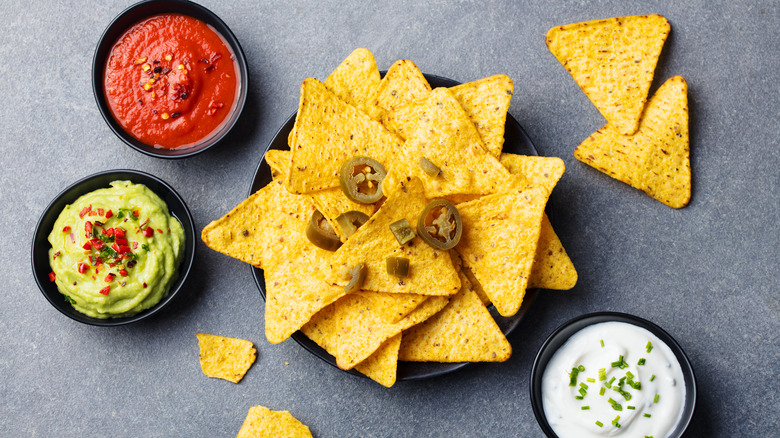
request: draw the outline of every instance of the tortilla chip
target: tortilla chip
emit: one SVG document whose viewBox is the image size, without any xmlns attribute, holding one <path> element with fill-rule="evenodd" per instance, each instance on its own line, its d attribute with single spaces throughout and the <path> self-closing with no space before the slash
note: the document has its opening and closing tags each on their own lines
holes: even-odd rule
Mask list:
<svg viewBox="0 0 780 438">
<path fill-rule="evenodd" d="M 219 378 L 237 383 L 241 380 L 255 361 L 257 354 L 252 342 L 240 339 L 207 334 L 196 333 L 200 351 L 199 357 L 202 370 L 207 377 Z"/>
<path fill-rule="evenodd" d="M 402 335 L 399 333 L 391 338 L 379 347 L 374 353 L 364 360 L 356 365 L 354 369 L 365 375 L 380 384 L 386 387 L 393 386 L 397 378 L 397 365 L 399 348 L 401 344 Z"/>
<path fill-rule="evenodd" d="M 265 335 L 269 342 L 273 344 L 282 342 L 308 322 L 314 314 L 335 301 L 346 293 L 343 287 L 331 286 L 322 281 L 320 271 L 329 269 L 328 262 L 331 253 L 310 243 L 305 233 L 307 224 L 282 215 L 283 225 L 266 234 L 266 239 L 274 245 L 273 256 L 266 259 L 264 272 L 266 292 L 265 315 Z"/>
<path fill-rule="evenodd" d="M 247 416 L 238 433 L 237 438 L 310 438 L 313 436 L 308 427 L 295 418 L 287 411 L 272 411 L 262 406 L 254 406 L 249 409 Z"/>
<path fill-rule="evenodd" d="M 431 87 L 420 70 L 411 60 L 397 60 L 390 68 L 382 79 L 372 96 L 372 104 L 369 110 L 369 115 L 375 120 L 380 121 L 385 112 L 403 104 L 419 99 L 426 98 L 431 91 Z"/>
<path fill-rule="evenodd" d="M 397 293 L 410 293 L 426 295 L 454 295 L 460 288 L 460 282 L 447 251 L 438 250 L 426 244 L 418 237 L 401 246 L 390 229 L 389 224 L 405 218 L 412 224 L 416 224 L 420 213 L 427 204 L 420 179 L 412 178 L 386 200 L 380 209 L 343 244 L 330 258 L 331 272 L 326 281 L 330 284 L 344 286 L 349 282 L 344 277 L 344 271 L 350 269 L 360 263 L 366 263 L 367 274 L 362 287 L 364 290 Z M 399 278 L 387 273 L 386 260 L 389 256 L 409 258 L 409 277 Z"/>
<path fill-rule="evenodd" d="M 311 77 L 303 81 L 301 88 L 301 97 L 294 127 L 294 133 L 291 144 L 290 171 L 287 176 L 286 185 L 290 192 L 301 194 L 339 186 L 338 172 L 342 164 L 347 160 L 356 156 L 367 156 L 380 162 L 388 170 L 401 148 L 402 140 L 388 131 L 380 123 L 370 119 L 366 114 L 338 98 L 321 82 Z"/>
<path fill-rule="evenodd" d="M 578 275 L 574 266 L 553 228 L 548 217 L 545 213 L 542 219 L 540 235 L 527 288 L 538 288 L 560 290 L 568 290 L 574 287 L 578 279 Z"/>
<path fill-rule="evenodd" d="M 403 156 L 396 159 L 400 161 L 388 174 L 383 183 L 385 194 L 392 193 L 400 181 L 410 176 L 417 176 L 423 181 L 426 196 L 430 199 L 456 194 L 482 194 L 495 193 L 505 186 L 511 186 L 512 177 L 496 158 L 488 154 L 476 129 L 460 105 L 446 88 L 438 88 L 432 92 L 427 100 L 416 130 L 406 142 Z M 441 175 L 430 176 L 420 168 L 419 160 L 424 157 L 441 170 Z"/>
<path fill-rule="evenodd" d="M 373 55 L 368 49 L 358 48 L 351 53 L 327 78 L 324 83 L 336 96 L 345 102 L 361 110 L 366 111 L 366 107 L 370 104 L 371 98 L 379 84 L 381 79 L 379 71 Z"/>
<path fill-rule="evenodd" d="M 375 309 L 383 318 L 387 323 L 394 323 L 399 321 L 405 317 L 425 301 L 428 297 L 424 295 L 409 293 L 410 294 L 396 293 L 355 292 L 364 297 L 369 303 L 372 309 Z"/>
<path fill-rule="evenodd" d="M 301 221 L 307 221 L 314 210 L 314 206 L 309 198 L 290 194 L 284 187 L 280 181 L 274 181 L 253 194 L 221 218 L 208 224 L 202 231 L 201 237 L 206 246 L 216 251 L 258 267 L 262 267 L 263 253 L 268 248 L 267 240 L 262 236 L 267 224 L 263 221 L 273 211 L 285 213 L 291 217 Z"/>
<path fill-rule="evenodd" d="M 565 170 L 565 164 L 560 158 L 556 157 L 527 156 L 503 153 L 500 158 L 500 162 L 508 169 L 510 173 L 520 178 L 523 183 L 527 185 L 537 185 L 545 188 L 550 193 L 562 176 Z"/>
<path fill-rule="evenodd" d="M 463 234 L 456 249 L 461 256 L 465 266 L 471 268 L 485 292 L 501 315 L 508 317 L 514 315 L 519 309 L 523 299 L 539 239 L 542 218 L 548 195 L 545 189 L 538 187 L 525 190 L 486 196 L 477 200 L 458 205 L 463 224 Z"/>
<path fill-rule="evenodd" d="M 350 211 L 358 211 L 370 216 L 375 212 L 375 204 L 364 204 L 353 201 L 346 197 L 340 187 L 327 189 L 314 192 L 308 194 L 314 204 L 316 209 L 320 211 L 336 232 L 343 242 L 346 238 L 344 232 L 336 220 L 337 217 L 343 213 Z M 267 151 L 265 158 L 269 165 L 273 175 L 286 175 L 289 171 L 290 156 L 292 152 L 284 150 L 272 150 Z"/>
<path fill-rule="evenodd" d="M 507 75 L 496 75 L 449 88 L 451 93 L 462 107 L 476 128 L 488 152 L 495 157 L 499 157 L 503 146 L 506 117 L 513 90 L 513 82 Z M 383 124 L 402 138 L 407 138 L 415 131 L 425 104 L 425 97 L 396 107 L 387 112 L 382 119 Z"/>
<path fill-rule="evenodd" d="M 649 101 L 636 134 L 629 136 L 621 135 L 611 124 L 607 124 L 580 144 L 574 154 L 577 159 L 601 171 L 646 193 L 655 199 L 673 208 L 681 208 L 688 204 L 691 196 L 691 174 L 689 154 L 689 142 L 687 92 L 687 84 L 684 78 L 675 76 L 666 81 Z"/>
<path fill-rule="evenodd" d="M 642 15 L 606 19 L 570 24 L 553 28 L 547 33 L 546 40 L 548 47 L 606 119 L 619 133 L 629 135 L 635 133 L 646 102 L 658 59 L 670 29 L 668 21 L 660 15 Z"/>
<path fill-rule="evenodd" d="M 449 304 L 437 314 L 425 321 L 404 331 L 398 359 L 405 361 L 468 362 L 499 362 L 507 360 L 511 355 L 512 347 L 465 276 L 461 274 L 462 287 L 459 293 L 452 297 Z"/>
</svg>

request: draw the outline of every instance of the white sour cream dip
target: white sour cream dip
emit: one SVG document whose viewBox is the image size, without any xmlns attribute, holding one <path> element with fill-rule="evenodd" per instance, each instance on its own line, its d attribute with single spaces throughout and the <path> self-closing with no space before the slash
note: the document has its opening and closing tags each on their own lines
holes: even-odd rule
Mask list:
<svg viewBox="0 0 780 438">
<path fill-rule="evenodd" d="M 588 326 L 573 335 L 554 354 L 548 363 L 542 377 L 543 410 L 548 423 L 560 438 L 621 437 L 642 437 L 665 438 L 672 432 L 682 416 L 686 394 L 684 378 L 680 364 L 669 347 L 648 330 L 632 324 L 620 322 L 604 322 Z"/>
</svg>

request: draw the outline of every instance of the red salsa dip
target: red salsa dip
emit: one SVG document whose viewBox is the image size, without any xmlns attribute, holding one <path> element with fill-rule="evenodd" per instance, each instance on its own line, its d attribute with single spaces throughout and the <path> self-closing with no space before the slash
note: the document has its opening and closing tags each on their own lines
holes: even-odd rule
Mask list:
<svg viewBox="0 0 780 438">
<path fill-rule="evenodd" d="M 220 34 L 203 21 L 182 14 L 159 14 L 143 20 L 130 27 L 117 41 L 112 48 L 105 67 L 104 86 L 106 100 L 113 116 L 126 131 L 143 143 L 165 149 L 179 149 L 193 146 L 215 134 L 222 126 L 235 107 L 238 95 L 238 70 L 234 54 Z"/>
</svg>

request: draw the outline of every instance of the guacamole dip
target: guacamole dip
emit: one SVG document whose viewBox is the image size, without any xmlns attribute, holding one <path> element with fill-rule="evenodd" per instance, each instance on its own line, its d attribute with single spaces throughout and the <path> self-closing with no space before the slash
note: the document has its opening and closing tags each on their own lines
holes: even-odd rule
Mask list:
<svg viewBox="0 0 780 438">
<path fill-rule="evenodd" d="M 181 223 L 170 215 L 166 203 L 146 186 L 128 181 L 113 181 L 110 188 L 100 189 L 82 196 L 74 203 L 65 207 L 59 216 L 48 239 L 52 246 L 49 255 L 52 271 L 50 275 L 60 291 L 76 310 L 91 317 L 104 318 L 128 316 L 152 307 L 167 295 L 174 280 L 184 252 L 184 233 Z"/>
</svg>

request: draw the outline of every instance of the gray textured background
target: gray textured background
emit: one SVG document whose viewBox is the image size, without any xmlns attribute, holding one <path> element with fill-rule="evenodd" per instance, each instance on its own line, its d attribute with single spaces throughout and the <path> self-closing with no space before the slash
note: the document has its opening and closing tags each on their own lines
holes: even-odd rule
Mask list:
<svg viewBox="0 0 780 438">
<path fill-rule="evenodd" d="M 113 135 L 98 113 L 89 81 L 94 45 L 109 21 L 131 2 L 50 2 L 7 0 L 0 3 L 0 152 L 3 237 L 0 241 L 0 283 L 3 287 L 0 328 L 0 436 L 162 436 L 234 436 L 252 404 L 290 411 L 320 437 L 377 436 L 541 436 L 529 403 L 528 378 L 534 355 L 546 336 L 562 322 L 586 312 L 608 310 L 633 313 L 661 325 L 684 347 L 698 374 L 699 398 L 691 436 L 776 436 L 780 423 L 778 384 L 780 365 L 778 276 L 780 249 L 780 126 L 780 4 L 776 2 L 648 2 L 644 1 L 490 2 L 292 2 L 202 1 L 229 25 L 242 44 L 250 65 L 250 95 L 240 123 L 223 145 L 199 156 L 175 162 L 150 158 L 130 149 Z M 323 79 L 357 46 L 372 49 L 382 70 L 401 57 L 413 60 L 425 72 L 467 81 L 498 73 L 508 74 L 516 84 L 510 112 L 523 125 L 541 155 L 562 157 L 568 169 L 553 194 L 554 226 L 581 275 L 574 291 L 542 291 L 519 329 L 510 337 L 515 353 L 507 363 L 477 365 L 447 376 L 419 382 L 398 382 L 392 390 L 344 373 L 315 358 L 291 340 L 271 346 L 263 336 L 263 304 L 247 266 L 198 245 L 194 271 L 185 294 L 169 310 L 147 322 L 120 328 L 97 328 L 76 323 L 54 310 L 37 290 L 30 271 L 30 246 L 34 225 L 46 204 L 65 186 L 100 169 L 134 168 L 155 174 L 173 185 L 190 206 L 199 230 L 244 199 L 264 147 L 297 105 L 300 80 L 310 76 Z M 546 47 L 543 38 L 549 27 L 577 21 L 643 13 L 663 13 L 672 25 L 651 92 L 671 75 L 683 75 L 689 83 L 693 194 L 689 207 L 675 211 L 573 159 L 574 147 L 605 122 Z M 199 367 L 196 331 L 251 339 L 259 349 L 257 362 L 239 385 L 204 377 Z"/>
</svg>

